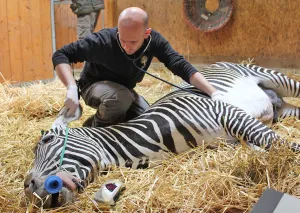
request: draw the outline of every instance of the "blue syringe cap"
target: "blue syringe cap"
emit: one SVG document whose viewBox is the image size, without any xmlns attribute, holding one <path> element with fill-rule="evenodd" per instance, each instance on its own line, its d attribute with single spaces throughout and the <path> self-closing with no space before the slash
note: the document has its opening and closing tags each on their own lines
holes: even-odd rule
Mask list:
<svg viewBox="0 0 300 213">
<path fill-rule="evenodd" d="M 63 183 L 61 178 L 55 175 L 51 175 L 53 176 L 49 176 L 45 181 L 44 186 L 46 190 L 48 193 L 53 194 L 57 193 L 62 189 Z"/>
</svg>

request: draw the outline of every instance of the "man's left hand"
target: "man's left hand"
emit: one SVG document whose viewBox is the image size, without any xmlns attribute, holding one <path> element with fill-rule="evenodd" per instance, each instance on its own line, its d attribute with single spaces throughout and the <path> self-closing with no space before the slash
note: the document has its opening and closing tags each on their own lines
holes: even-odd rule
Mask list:
<svg viewBox="0 0 300 213">
<path fill-rule="evenodd" d="M 216 100 L 222 101 L 223 102 L 227 102 L 225 97 L 223 93 L 220 91 L 218 90 L 216 91 L 211 94 L 211 99 L 215 101 Z"/>
</svg>

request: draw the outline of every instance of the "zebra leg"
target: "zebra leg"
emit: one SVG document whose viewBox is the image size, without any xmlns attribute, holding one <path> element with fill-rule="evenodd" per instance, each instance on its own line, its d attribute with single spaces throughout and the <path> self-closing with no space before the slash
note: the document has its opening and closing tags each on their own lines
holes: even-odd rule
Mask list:
<svg viewBox="0 0 300 213">
<path fill-rule="evenodd" d="M 227 134 L 237 138 L 237 139 L 242 140 L 250 144 L 263 148 L 267 150 L 274 144 L 279 143 L 286 144 L 294 151 L 300 152 L 300 144 L 294 143 L 290 143 L 283 140 L 272 130 L 261 122 L 248 114 L 241 109 L 232 106 L 227 104 L 223 103 L 217 101 L 217 105 L 222 105 L 220 106 L 216 106 L 217 111 L 216 112 L 218 117 L 218 121 L 224 129 Z"/>
<path fill-rule="evenodd" d="M 278 96 L 283 97 L 300 97 L 300 82 L 290 78 L 282 73 L 279 72 L 274 70 L 265 68 L 251 64 L 243 65 L 248 68 L 249 68 L 254 71 L 259 75 L 260 75 L 260 80 L 259 85 L 263 86 L 263 87 L 271 89 L 275 91 Z"/>
<path fill-rule="evenodd" d="M 279 72 L 271 69 L 269 69 L 252 64 L 238 64 L 227 62 L 218 62 L 215 64 L 211 66 L 214 67 L 221 67 L 233 69 L 246 76 L 254 76 L 258 81 L 259 86 L 263 86 L 265 88 L 271 89 L 276 92 L 276 94 L 280 97 L 296 97 L 300 98 L 300 82 L 290 78 L 282 73 Z"/>
<path fill-rule="evenodd" d="M 295 106 L 284 101 L 283 102 L 283 103 L 281 107 L 279 108 L 277 108 L 278 116 L 278 118 L 283 119 L 289 117 L 297 117 L 295 118 L 300 119 L 300 107 Z"/>
</svg>

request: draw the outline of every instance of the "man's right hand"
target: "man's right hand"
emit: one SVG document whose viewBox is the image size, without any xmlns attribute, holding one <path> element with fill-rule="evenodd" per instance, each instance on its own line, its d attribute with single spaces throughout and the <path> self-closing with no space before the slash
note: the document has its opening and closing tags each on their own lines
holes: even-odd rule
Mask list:
<svg viewBox="0 0 300 213">
<path fill-rule="evenodd" d="M 67 86 L 67 93 L 65 101 L 65 107 L 67 111 L 66 113 L 66 117 L 70 117 L 74 116 L 77 109 L 79 105 L 78 90 L 76 85 L 71 85 Z"/>
</svg>

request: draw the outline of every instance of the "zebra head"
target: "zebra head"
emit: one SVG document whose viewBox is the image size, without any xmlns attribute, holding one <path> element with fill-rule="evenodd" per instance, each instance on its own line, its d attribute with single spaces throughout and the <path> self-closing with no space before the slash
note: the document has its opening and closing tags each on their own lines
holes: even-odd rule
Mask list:
<svg viewBox="0 0 300 213">
<path fill-rule="evenodd" d="M 95 164 L 95 162 L 89 161 L 87 156 L 80 156 L 76 150 L 81 148 L 75 143 L 83 139 L 77 136 L 75 141 L 73 134 L 67 134 L 73 130 L 62 128 L 55 128 L 43 133 L 43 134 L 35 148 L 35 159 L 33 167 L 25 179 L 24 184 L 25 196 L 32 202 L 36 199 L 36 204 L 45 208 L 61 206 L 67 203 L 73 203 L 75 200 L 76 191 L 82 191 L 85 186 L 87 186 L 88 182 L 93 181 L 94 177 L 90 178 L 90 174 L 94 174 L 92 172 L 99 169 Z M 45 189 L 45 181 L 52 175 L 58 176 L 61 178 L 63 185 L 59 193 L 51 194 Z M 88 145 L 90 141 L 84 137 L 84 142 Z M 82 182 L 81 180 L 86 180 Z"/>
</svg>

